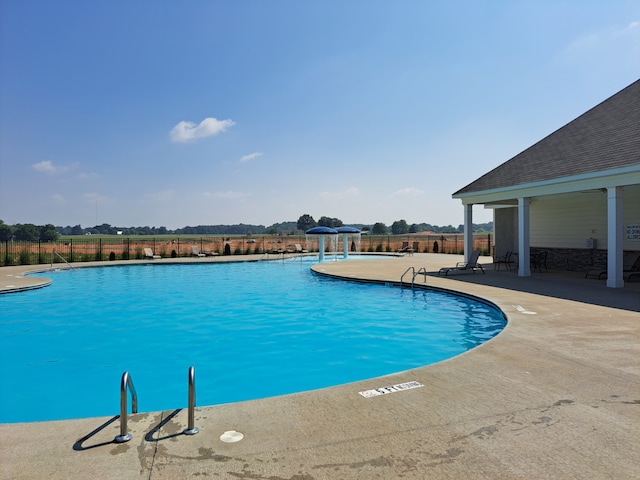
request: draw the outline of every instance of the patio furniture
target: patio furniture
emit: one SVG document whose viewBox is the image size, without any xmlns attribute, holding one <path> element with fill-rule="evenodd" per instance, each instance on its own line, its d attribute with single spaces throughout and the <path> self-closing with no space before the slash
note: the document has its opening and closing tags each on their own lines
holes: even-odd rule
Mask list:
<svg viewBox="0 0 640 480">
<path fill-rule="evenodd" d="M 507 251 L 505 255 L 501 256 L 494 257 L 494 270 L 500 270 L 500 266 L 503 265 L 510 271 L 511 267 L 514 263 L 512 259 L 513 251 Z"/>
<path fill-rule="evenodd" d="M 444 274 L 446 277 L 450 273 L 462 272 L 467 273 L 475 273 L 476 269 L 480 269 L 484 275 L 485 273 L 484 269 L 482 265 L 478 263 L 478 259 L 480 254 L 480 250 L 476 250 L 472 252 L 472 253 L 468 262 L 458 262 L 455 267 L 444 267 L 439 270 L 438 275 Z"/>
<path fill-rule="evenodd" d="M 539 253 L 533 254 L 531 256 L 531 265 L 533 271 L 538 270 L 541 274 L 544 267 L 546 273 L 548 272 L 547 263 L 548 252 L 544 251 Z"/>
<path fill-rule="evenodd" d="M 159 255 L 155 255 L 152 249 L 147 247 L 145 247 L 144 250 L 145 256 L 145 260 L 146 258 L 153 259 L 159 259 L 162 257 Z"/>
</svg>

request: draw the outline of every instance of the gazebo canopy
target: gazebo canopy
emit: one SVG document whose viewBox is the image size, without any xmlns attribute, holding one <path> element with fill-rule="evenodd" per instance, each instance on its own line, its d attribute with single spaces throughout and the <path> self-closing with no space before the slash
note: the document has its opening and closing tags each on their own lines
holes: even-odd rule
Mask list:
<svg viewBox="0 0 640 480">
<path fill-rule="evenodd" d="M 336 229 L 337 233 L 357 234 L 361 233 L 362 232 L 358 229 L 354 227 L 348 226 L 341 226 Z"/>
<path fill-rule="evenodd" d="M 312 235 L 333 234 L 337 234 L 338 230 L 328 227 L 318 226 L 320 227 L 315 227 L 310 229 L 305 232 L 308 235 Z"/>
</svg>

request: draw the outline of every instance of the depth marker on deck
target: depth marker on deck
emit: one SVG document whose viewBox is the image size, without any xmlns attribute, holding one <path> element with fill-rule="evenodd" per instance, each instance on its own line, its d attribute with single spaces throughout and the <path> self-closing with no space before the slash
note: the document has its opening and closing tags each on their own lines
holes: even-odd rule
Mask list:
<svg viewBox="0 0 640 480">
<path fill-rule="evenodd" d="M 424 385 L 416 381 L 406 382 L 407 383 L 398 384 L 390 386 L 382 387 L 375 389 L 358 392 L 361 396 L 367 398 L 383 395 L 416 388 L 423 387 Z"/>
</svg>

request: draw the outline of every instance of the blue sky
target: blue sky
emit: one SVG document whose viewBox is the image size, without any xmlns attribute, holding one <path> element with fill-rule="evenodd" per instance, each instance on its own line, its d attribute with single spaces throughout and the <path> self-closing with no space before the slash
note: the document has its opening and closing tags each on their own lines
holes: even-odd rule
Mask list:
<svg viewBox="0 0 640 480">
<path fill-rule="evenodd" d="M 451 194 L 640 78 L 640 4 L 637 0 L 433 1 L 322 0 L 170 1 L 0 0 L 0 219 L 9 224 L 24 223 L 65 225 L 167 226 L 249 223 L 267 225 L 296 219 L 303 214 L 340 218 L 345 224 L 405 221 L 442 225 L 463 223 L 463 207 Z M 491 221 L 492 213 L 476 206 L 475 222 Z"/>
</svg>

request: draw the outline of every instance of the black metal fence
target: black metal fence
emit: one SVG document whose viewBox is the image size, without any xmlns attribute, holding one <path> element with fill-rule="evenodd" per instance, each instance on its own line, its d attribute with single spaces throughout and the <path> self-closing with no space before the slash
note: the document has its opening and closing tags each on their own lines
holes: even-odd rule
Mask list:
<svg viewBox="0 0 640 480">
<path fill-rule="evenodd" d="M 138 237 L 104 238 L 81 237 L 53 242 L 35 242 L 7 241 L 0 243 L 0 266 L 42 264 L 69 262 L 105 261 L 139 259 L 145 259 L 145 248 L 151 249 L 154 254 L 163 257 L 188 257 L 198 253 L 224 255 L 237 255 L 260 254 L 270 252 L 296 251 L 295 245 L 300 245 L 310 252 L 317 251 L 318 246 L 303 235 L 290 236 L 230 237 Z M 460 254 L 464 252 L 462 234 L 411 234 L 409 235 L 361 235 L 356 250 L 362 252 L 395 252 L 409 246 L 415 252 Z M 491 254 L 492 234 L 475 234 L 473 238 L 473 250 L 480 249 L 483 255 Z"/>
</svg>

